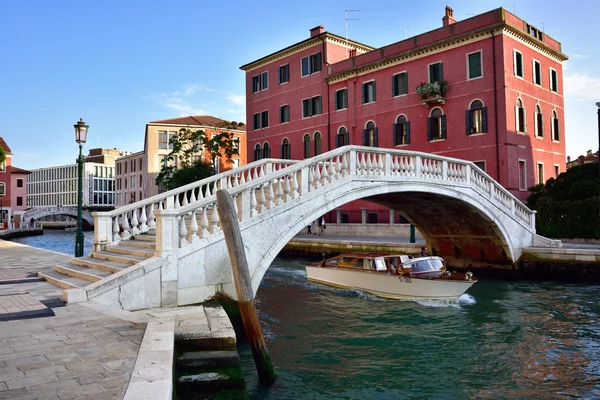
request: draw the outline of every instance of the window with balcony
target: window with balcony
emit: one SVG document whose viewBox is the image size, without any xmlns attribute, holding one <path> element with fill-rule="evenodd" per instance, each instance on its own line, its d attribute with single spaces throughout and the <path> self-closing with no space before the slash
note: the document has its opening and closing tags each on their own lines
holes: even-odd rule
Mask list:
<svg viewBox="0 0 600 400">
<path fill-rule="evenodd" d="M 487 132 L 487 107 L 484 107 L 482 102 L 478 100 L 474 100 L 471 104 L 469 108 L 466 112 L 466 118 L 465 116 L 466 126 L 466 134 L 468 135 Z"/>
<path fill-rule="evenodd" d="M 365 130 L 363 130 L 363 146 L 378 147 L 378 129 L 373 121 L 369 121 L 366 125 Z"/>
<path fill-rule="evenodd" d="M 435 140 L 446 139 L 446 116 L 440 108 L 436 108 L 431 111 L 430 116 L 427 121 L 427 136 L 429 141 Z"/>
<path fill-rule="evenodd" d="M 393 146 L 408 144 L 410 143 L 410 123 L 404 115 L 400 115 L 396 120 L 396 122 L 393 127 Z"/>
</svg>

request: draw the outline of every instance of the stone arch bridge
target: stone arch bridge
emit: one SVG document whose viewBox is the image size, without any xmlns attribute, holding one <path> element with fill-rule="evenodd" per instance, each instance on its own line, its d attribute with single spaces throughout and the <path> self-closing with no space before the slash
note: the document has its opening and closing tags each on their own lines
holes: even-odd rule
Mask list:
<svg viewBox="0 0 600 400">
<path fill-rule="evenodd" d="M 47 216 L 60 215 L 69 216 L 77 220 L 77 206 L 57 206 L 55 207 L 36 207 L 26 211 L 22 220 L 26 222 L 29 226 L 33 221 L 38 221 L 42 218 Z M 94 225 L 94 218 L 88 209 L 82 209 L 82 219 L 85 226 L 86 222 L 90 227 Z"/>
<path fill-rule="evenodd" d="M 433 251 L 441 254 L 451 263 L 463 266 L 481 263 L 508 264 L 518 262 L 524 247 L 537 246 L 560 246 L 560 242 L 538 236 L 535 232 L 535 214 L 511 194 L 471 162 L 424 153 L 355 146 L 345 146 L 306 160 L 262 160 L 109 212 L 95 212 L 95 252 L 126 244 L 126 240 L 140 233 L 156 234 L 154 256 L 127 269 L 84 288 L 66 291 L 70 302 L 92 299 L 126 309 L 182 305 L 205 301 L 219 292 L 235 299 L 236 295 L 226 244 L 220 227 L 215 193 L 217 189 L 227 189 L 234 200 L 255 293 L 272 261 L 283 247 L 310 222 L 324 214 L 354 200 L 364 199 L 385 205 L 398 211 L 416 225 Z"/>
</svg>

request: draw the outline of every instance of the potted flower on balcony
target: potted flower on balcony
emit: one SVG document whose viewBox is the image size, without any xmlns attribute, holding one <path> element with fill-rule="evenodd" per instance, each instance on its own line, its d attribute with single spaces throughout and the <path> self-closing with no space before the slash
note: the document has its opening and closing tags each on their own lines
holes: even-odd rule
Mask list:
<svg viewBox="0 0 600 400">
<path fill-rule="evenodd" d="M 436 81 L 428 83 L 423 82 L 417 86 L 416 90 L 417 94 L 421 96 L 422 100 L 422 104 L 428 106 L 430 102 L 438 102 L 444 105 L 445 101 L 444 96 L 448 86 L 447 81 L 444 80 L 440 81 Z"/>
</svg>

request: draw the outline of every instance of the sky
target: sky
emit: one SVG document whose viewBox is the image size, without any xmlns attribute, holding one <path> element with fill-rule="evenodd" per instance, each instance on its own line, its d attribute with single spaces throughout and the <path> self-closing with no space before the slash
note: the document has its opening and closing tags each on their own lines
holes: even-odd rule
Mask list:
<svg viewBox="0 0 600 400">
<path fill-rule="evenodd" d="M 443 1 L 372 0 L 282 1 L 131 0 L 0 0 L 0 133 L 13 152 L 12 165 L 26 169 L 74 163 L 78 153 L 73 126 L 81 117 L 90 127 L 84 154 L 91 148 L 104 147 L 132 151 L 143 150 L 145 124 L 151 121 L 187 115 L 209 114 L 226 120 L 245 121 L 245 73 L 238 67 L 309 37 L 309 29 L 322 24 L 327 31 L 344 36 L 354 40 L 376 48 L 440 27 L 446 4 L 453 8 L 455 19 L 460 20 L 500 7 L 508 9 L 562 43 L 563 52 L 570 58 L 564 65 L 566 138 L 567 156 L 576 157 L 590 149 L 598 150 L 598 123 L 596 102 L 600 102 L 600 39 L 597 32 L 600 1 L 513 1 L 506 3 L 483 0 L 477 2 L 461 0 Z"/>
</svg>

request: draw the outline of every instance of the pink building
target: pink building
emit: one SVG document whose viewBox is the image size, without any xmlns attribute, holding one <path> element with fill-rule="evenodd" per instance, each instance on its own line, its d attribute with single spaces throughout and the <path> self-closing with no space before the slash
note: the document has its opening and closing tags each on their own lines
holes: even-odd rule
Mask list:
<svg viewBox="0 0 600 400">
<path fill-rule="evenodd" d="M 11 165 L 11 194 L 12 216 L 11 220 L 13 228 L 20 228 L 22 217 L 27 207 L 27 180 L 28 176 L 31 172 Z"/>
<path fill-rule="evenodd" d="M 525 21 L 501 8 L 461 21 L 454 20 L 452 8 L 446 7 L 441 28 L 376 49 L 324 31 L 322 25 L 312 29 L 309 38 L 240 67 L 246 72 L 247 133 L 249 162 L 263 157 L 302 159 L 348 144 L 352 144 L 420 151 L 469 160 L 474 162 L 519 198 L 524 199 L 528 196 L 527 188 L 565 171 L 565 149 L 562 62 L 568 59 L 562 52 L 561 44 Z M 341 222 L 358 222 L 367 215 L 370 222 L 387 222 L 390 214 L 371 202 L 357 202 L 344 207 Z"/>
<path fill-rule="evenodd" d="M 0 146 L 6 155 L 5 161 L 0 163 L 0 230 L 4 230 L 8 229 L 11 215 L 11 164 L 12 154 L 11 150 L 2 137 L 0 137 Z"/>
</svg>

